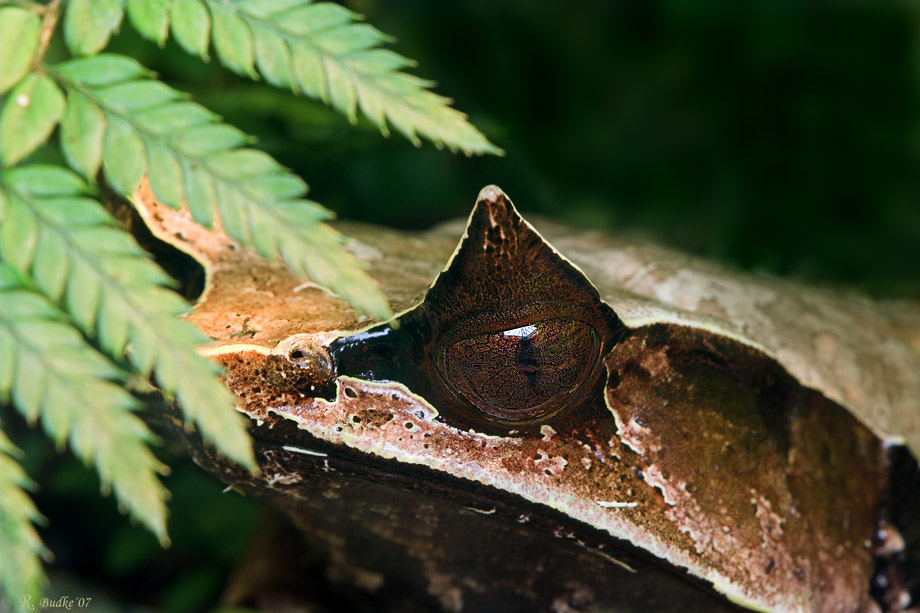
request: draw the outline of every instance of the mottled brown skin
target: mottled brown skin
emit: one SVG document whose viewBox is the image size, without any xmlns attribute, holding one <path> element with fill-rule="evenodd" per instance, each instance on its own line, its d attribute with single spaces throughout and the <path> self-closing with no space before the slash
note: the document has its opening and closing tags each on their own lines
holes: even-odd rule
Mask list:
<svg viewBox="0 0 920 613">
<path fill-rule="evenodd" d="M 682 530 L 692 531 L 701 554 L 728 568 L 730 558 L 744 557 L 746 574 L 736 579 L 746 582 L 774 582 L 804 586 L 813 596 L 819 610 L 864 610 L 870 605 L 867 592 L 872 566 L 871 546 L 884 490 L 884 454 L 875 437 L 841 408 L 818 393 L 803 387 L 767 357 L 726 338 L 661 324 L 629 333 L 605 359 L 610 374 L 607 388 L 608 404 L 618 420 L 620 438 L 640 454 L 640 465 L 646 477 L 672 505 L 669 513 Z"/>
<path fill-rule="evenodd" d="M 538 505 L 527 505 L 497 490 L 472 488 L 466 483 L 424 469 L 353 453 L 315 439 L 286 419 L 268 416 L 255 438 L 263 478 L 254 478 L 230 465 L 211 450 L 193 441 L 190 448 L 197 462 L 244 492 L 270 501 L 287 515 L 305 537 L 314 558 L 319 551 L 319 570 L 338 588 L 334 610 L 357 611 L 619 611 L 623 613 L 670 612 L 730 613 L 741 610 L 716 595 L 647 560 L 627 544 L 612 546 L 609 537 Z M 304 455 L 283 450 L 282 444 L 329 455 Z M 630 561 L 629 570 L 610 555 Z M 296 593 L 296 584 L 287 589 Z"/>
<path fill-rule="evenodd" d="M 499 460 L 510 475 L 533 472 L 546 486 L 562 488 L 566 481 L 582 495 L 637 502 L 633 519 L 665 534 L 670 508 L 641 472 L 660 458 L 655 452 L 643 457 L 627 449 L 616 438 L 617 427 L 609 413 L 606 419 L 591 418 L 547 440 L 526 436 L 482 450 L 474 436 L 467 447 L 452 431 L 414 415 L 403 393 L 381 395 L 355 382 L 339 388 L 335 406 L 300 399 L 300 387 L 305 381 L 275 356 L 275 367 L 287 374 L 281 378 L 273 369 L 252 369 L 264 356 L 226 356 L 221 360 L 235 376 L 228 383 L 241 394 L 247 412 L 262 424 L 254 430 L 264 481 L 236 482 L 244 489 L 268 497 L 286 510 L 319 551 L 327 551 L 331 573 L 347 584 L 372 576 L 417 594 L 416 601 L 443 610 L 481 610 L 484 602 L 493 604 L 493 610 L 549 610 L 547 602 L 567 601 L 575 610 L 592 610 L 591 606 L 627 597 L 614 590 L 616 585 L 637 599 L 626 610 L 649 610 L 639 603 L 656 593 L 657 610 L 718 610 L 705 592 L 687 592 L 681 581 L 672 585 L 636 558 L 637 553 L 629 545 L 541 506 L 503 495 L 499 489 L 479 486 L 478 490 L 438 472 L 392 461 L 320 439 L 304 427 L 318 423 L 329 434 L 338 431 L 341 436 L 378 432 L 381 438 L 409 449 L 411 439 L 420 447 L 443 448 L 462 461 L 487 463 Z M 868 582 L 867 550 L 858 548 L 854 558 L 813 570 L 810 550 L 794 560 L 805 566 L 801 570 L 779 558 L 797 543 L 808 551 L 811 540 L 833 526 L 798 525 L 787 518 L 773 519 L 762 514 L 763 503 L 749 500 L 748 484 L 764 491 L 780 491 L 782 500 L 802 500 L 785 476 L 765 474 L 758 480 L 742 453 L 725 454 L 717 462 L 677 462 L 672 471 L 689 470 L 690 488 L 708 513 L 711 495 L 730 496 L 729 471 L 738 474 L 743 486 L 731 505 L 732 538 L 747 537 L 748 542 L 721 550 L 703 552 L 703 558 L 741 557 L 736 566 L 775 576 L 790 573 L 818 590 L 827 573 L 841 571 L 832 581 L 853 579 L 853 569 L 861 586 Z M 625 341 L 610 354 L 625 371 L 610 393 L 627 395 L 637 407 L 648 402 L 649 388 L 660 408 L 669 408 L 668 418 L 689 422 L 683 428 L 668 428 L 682 439 L 693 425 L 694 408 L 677 402 L 660 407 L 660 398 L 682 393 L 682 378 L 699 364 L 694 359 L 688 364 L 676 358 L 670 366 L 652 365 L 646 351 L 633 351 L 640 343 Z M 607 558 L 573 559 L 565 543 L 583 542 L 588 548 L 625 560 L 640 570 L 637 576 L 625 572 Z M 535 579 L 531 562 L 546 556 L 560 564 L 553 572 L 540 573 L 539 591 L 528 591 L 523 587 Z M 710 377 L 725 403 L 732 375 Z M 729 398 L 740 404 L 757 404 L 758 398 L 743 387 Z M 679 547 L 692 551 L 698 542 L 678 530 L 671 537 Z M 761 541 L 784 529 L 783 548 L 762 547 Z M 581 470 L 584 446 L 593 449 L 591 456 L 609 458 Z M 646 386 L 649 366 L 666 377 L 658 387 Z M 329 454 L 326 458 L 289 452 L 280 446 Z M 865 532 L 864 517 L 856 517 L 849 525 Z M 382 603 L 402 602 L 370 589 Z M 740 421 L 766 429 L 760 416 Z M 692 506 L 677 504 L 676 511 L 692 514 Z M 811 518 L 812 509 L 804 508 L 796 517 Z M 704 526 L 709 516 L 677 518 L 701 521 Z M 710 478 L 705 469 L 714 467 L 719 479 Z M 491 514 L 486 516 L 465 510 L 471 507 Z M 577 579 L 562 570 L 578 568 Z M 851 603 L 844 610 L 859 610 L 860 603 Z M 566 589 L 577 584 L 579 597 Z M 559 457 L 569 464 L 560 471 Z M 706 444 L 693 443 L 705 453 Z M 561 536 L 547 541 L 544 534 Z"/>
<path fill-rule="evenodd" d="M 696 564 L 716 570 L 754 601 L 755 588 L 765 594 L 762 602 L 819 611 L 861 611 L 870 608 L 868 589 L 872 566 L 870 550 L 885 476 L 880 442 L 841 407 L 800 385 L 773 360 L 740 342 L 703 331 L 663 325 L 627 330 L 581 273 L 553 251 L 518 215 L 500 191 L 480 200 L 454 257 L 418 307 L 400 317 L 398 325 L 385 324 L 335 342 L 329 347 L 339 375 L 403 383 L 438 409 L 438 420 L 451 427 L 541 441 L 540 429 L 549 425 L 559 438 L 555 444 L 566 481 L 589 497 L 592 479 L 616 477 L 615 469 L 600 478 L 574 464 L 584 449 L 621 456 L 641 479 L 628 500 L 641 500 L 639 492 L 651 488 L 660 503 L 646 502 L 637 523 L 652 526 L 673 547 L 698 560 Z M 587 360 L 585 385 L 544 414 L 502 417 L 466 394 L 455 373 L 444 375 L 442 356 L 445 348 L 460 348 L 451 368 L 481 370 L 482 355 L 470 355 L 469 339 L 494 344 L 483 352 L 514 352 L 498 344 L 502 332 L 551 318 L 564 317 L 587 323 L 601 341 Z M 506 375 L 497 372 L 492 391 L 504 400 Z M 607 491 L 595 481 L 596 496 Z M 599 375 L 606 366 L 606 385 Z"/>
<path fill-rule="evenodd" d="M 294 279 L 275 278 L 272 291 L 285 297 L 283 325 L 273 321 L 270 309 L 259 311 L 239 330 L 244 308 L 227 320 L 233 289 L 210 287 L 210 298 L 192 317 L 219 340 L 214 356 L 228 368 L 228 384 L 240 398 L 240 409 L 251 417 L 262 477 L 240 475 L 199 444 L 192 444 L 198 461 L 241 489 L 275 502 L 327 558 L 329 571 L 339 582 L 363 589 L 382 608 L 407 603 L 377 583 L 413 593 L 421 610 L 588 610 L 621 604 L 628 611 L 670 606 L 675 610 L 732 609 L 702 589 L 689 596 L 685 574 L 762 610 L 872 611 L 868 595 L 872 544 L 885 481 L 881 442 L 839 405 L 799 383 L 772 358 L 743 342 L 712 332 L 673 324 L 627 328 L 578 269 L 558 254 L 520 218 L 500 189 L 486 188 L 455 257 L 419 305 L 414 299 L 425 263 L 412 264 L 412 241 L 400 242 L 396 262 L 371 256 L 372 266 L 406 267 L 413 274 L 381 276 L 393 289 L 396 311 L 417 303 L 393 325 L 383 324 L 355 334 L 360 322 L 339 302 L 314 289 L 298 296 Z M 487 368 L 470 347 L 499 338 L 501 364 L 517 362 L 524 381 L 540 375 L 539 351 L 503 332 L 542 322 L 570 320 L 591 328 L 598 347 L 574 347 L 572 363 L 585 364 L 586 374 L 569 394 L 529 415 L 489 412 L 460 387 L 453 370 Z M 211 273 L 229 275 L 239 268 L 230 261 L 211 256 Z M 642 555 L 657 559 L 678 578 L 661 579 Z M 298 308 L 305 320 L 300 333 L 289 336 Z M 248 333 L 252 348 L 232 345 L 240 333 Z M 607 555 L 623 559 L 640 571 L 632 575 Z M 552 324 L 550 342 L 571 327 Z M 488 394 L 487 378 L 477 377 L 477 389 Z M 448 369 L 443 356 L 459 343 Z M 510 398 L 504 381 L 493 389 Z"/>
</svg>

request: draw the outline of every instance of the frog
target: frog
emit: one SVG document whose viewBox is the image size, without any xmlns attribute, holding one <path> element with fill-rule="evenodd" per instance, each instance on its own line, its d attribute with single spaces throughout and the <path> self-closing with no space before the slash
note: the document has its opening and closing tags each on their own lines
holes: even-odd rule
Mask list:
<svg viewBox="0 0 920 613">
<path fill-rule="evenodd" d="M 198 441 L 188 445 L 195 461 L 240 491 L 267 501 L 286 515 L 312 550 L 319 553 L 326 578 L 359 594 L 354 610 L 511 611 L 881 611 L 910 607 L 916 543 L 902 536 L 891 508 L 895 480 L 915 478 L 920 436 L 920 316 L 911 304 L 880 304 L 775 280 L 759 280 L 658 247 L 638 247 L 600 235 L 525 221 L 503 190 L 491 185 L 481 190 L 460 237 L 456 223 L 417 237 L 354 224 L 340 227 L 387 296 L 396 316 L 374 322 L 325 290 L 236 245 L 223 232 L 196 227 L 186 212 L 167 209 L 142 185 L 134 201 L 155 234 L 203 262 L 209 282 L 190 319 L 215 340 L 206 353 L 221 364 L 252 434 L 261 475 L 248 475 Z"/>
</svg>

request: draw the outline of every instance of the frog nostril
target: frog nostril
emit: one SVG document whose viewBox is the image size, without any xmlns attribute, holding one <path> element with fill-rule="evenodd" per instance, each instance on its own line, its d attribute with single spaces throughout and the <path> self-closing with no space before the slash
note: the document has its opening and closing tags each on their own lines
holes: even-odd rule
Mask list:
<svg viewBox="0 0 920 613">
<path fill-rule="evenodd" d="M 272 352 L 276 359 L 280 359 L 280 377 L 287 379 L 285 385 L 293 386 L 305 396 L 314 397 L 329 397 L 333 392 L 333 384 L 335 377 L 331 357 L 324 346 L 303 335 L 295 335 L 280 342 Z"/>
<path fill-rule="evenodd" d="M 331 373 L 332 365 L 332 361 L 326 349 L 322 346 L 307 339 L 299 338 L 281 342 L 288 346 L 275 351 L 284 355 L 291 361 L 303 367 L 325 373 Z"/>
</svg>

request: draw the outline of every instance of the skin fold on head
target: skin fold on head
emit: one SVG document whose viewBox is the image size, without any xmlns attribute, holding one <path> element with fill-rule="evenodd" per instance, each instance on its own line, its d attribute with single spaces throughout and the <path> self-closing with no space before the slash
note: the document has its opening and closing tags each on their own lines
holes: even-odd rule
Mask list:
<svg viewBox="0 0 920 613">
<path fill-rule="evenodd" d="M 391 322 L 368 322 L 335 298 L 252 255 L 230 248 L 218 232 L 202 234 L 149 199 L 139 199 L 160 230 L 205 263 L 209 285 L 190 318 L 216 340 L 209 353 L 224 366 L 242 412 L 249 416 L 263 474 L 258 480 L 235 473 L 234 484 L 285 509 L 313 545 L 330 552 L 330 562 L 344 577 L 360 570 L 415 586 L 444 610 L 467 610 L 505 598 L 512 602 L 565 602 L 576 611 L 625 600 L 630 585 L 653 573 L 647 559 L 715 591 L 730 602 L 761 611 L 873 611 L 869 588 L 886 503 L 889 437 L 868 427 L 842 399 L 859 397 L 858 392 L 815 384 L 826 372 L 821 354 L 807 372 L 797 366 L 808 351 L 777 351 L 757 330 L 774 324 L 734 317 L 733 275 L 681 260 L 681 272 L 656 280 L 658 290 L 701 269 L 726 300 L 700 301 L 695 309 L 664 303 L 641 288 L 650 275 L 663 275 L 667 264 L 634 266 L 647 252 L 630 247 L 589 247 L 599 237 L 551 229 L 571 261 L 522 218 L 500 188 L 483 188 L 458 246 L 451 228 L 417 237 L 357 226 L 345 229 L 398 314 Z M 505 556 L 511 542 L 527 557 L 530 542 L 549 548 L 546 537 L 564 552 L 546 559 L 570 560 L 537 582 Z M 804 295 L 831 314 L 829 326 L 871 316 L 852 305 Z M 438 539 L 411 520 L 421 506 L 439 532 Z M 372 541 L 384 549 L 359 562 L 353 548 Z M 683 578 L 670 589 L 672 610 L 681 610 Z M 228 480 L 227 468 L 212 458 L 197 459 Z M 622 278 L 613 284 L 603 262 L 619 262 Z M 735 284 L 764 299 L 766 287 L 746 281 Z M 379 525 L 361 520 L 375 511 L 384 508 Z M 900 360 L 913 354 L 890 341 Z M 456 538 L 474 529 L 487 539 Z M 781 303 L 788 288 L 769 288 Z"/>
<path fill-rule="evenodd" d="M 759 350 L 709 332 L 661 323 L 628 330 L 582 272 L 558 253 L 520 217 L 500 189 L 483 189 L 459 246 L 419 306 L 390 322 L 334 341 L 329 349 L 338 374 L 362 380 L 399 383 L 437 409 L 436 421 L 462 431 L 541 441 L 533 456 L 557 460 L 549 480 L 536 464 L 505 475 L 498 486 L 555 507 L 581 520 L 645 543 L 654 553 L 691 570 L 742 602 L 758 603 L 756 593 L 773 606 L 830 609 L 857 601 L 866 607 L 872 556 L 864 544 L 874 533 L 883 472 L 881 448 L 874 436 L 839 406 L 803 386 Z M 640 476 L 625 492 L 608 482 L 623 478 L 624 469 Z M 609 500 L 643 508 L 616 513 L 598 503 Z M 606 467 L 604 458 L 616 458 L 619 467 Z M 554 445 L 540 434 L 553 431 Z M 827 559 L 847 559 L 830 567 Z"/>
</svg>

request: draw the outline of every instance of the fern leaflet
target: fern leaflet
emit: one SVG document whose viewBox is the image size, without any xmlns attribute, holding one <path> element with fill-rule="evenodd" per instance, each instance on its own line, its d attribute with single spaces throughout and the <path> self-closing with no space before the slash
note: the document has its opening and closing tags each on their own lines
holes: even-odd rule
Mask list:
<svg viewBox="0 0 920 613">
<path fill-rule="evenodd" d="M 196 353 L 196 347 L 205 340 L 197 328 L 175 317 L 187 309 L 183 300 L 164 286 L 170 281 L 128 234 L 114 226 L 113 220 L 97 202 L 80 195 L 86 187 L 75 174 L 54 166 L 26 166 L 8 171 L 3 178 L 3 225 L 0 229 L 0 253 L 7 264 L 34 278 L 37 288 L 52 301 L 63 303 L 77 325 L 87 336 L 97 339 L 100 346 L 116 361 L 123 361 L 125 348 L 130 342 L 129 362 L 145 378 L 155 374 L 159 385 L 167 392 L 175 393 L 185 414 L 222 452 L 251 468 L 254 464 L 247 436 L 233 409 L 232 395 L 216 377 L 218 366 Z M 25 406 L 40 406 L 37 401 Z"/>
<path fill-rule="evenodd" d="M 0 264 L 0 288 L 3 292 L 4 309 L 0 315 L 0 336 L 4 375 L 0 389 L 0 398 L 11 401 L 30 423 L 40 420 L 44 428 L 60 448 L 68 442 L 74 453 L 84 461 L 95 465 L 104 488 L 112 487 L 120 503 L 163 541 L 167 541 L 165 523 L 165 490 L 156 475 L 167 471 L 146 446 L 152 437 L 145 424 L 131 412 L 138 405 L 119 383 L 125 379 L 125 371 L 91 347 L 71 324 L 67 316 L 40 294 L 22 283 L 22 279 L 5 261 Z M 15 198 L 4 193 L 4 210 L 8 210 Z"/>
<path fill-rule="evenodd" d="M 265 2 L 261 0 L 172 0 L 169 10 L 149 7 L 145 11 L 133 10 L 129 2 L 128 18 L 141 34 L 159 43 L 165 40 L 168 20 L 179 44 L 189 52 L 207 59 L 208 31 L 217 55 L 223 64 L 239 74 L 253 78 L 260 74 L 272 85 L 288 88 L 331 104 L 355 122 L 358 107 L 386 135 L 388 122 L 416 145 L 420 145 L 419 134 L 439 145 L 470 154 L 502 154 L 460 112 L 450 106 L 451 101 L 431 91 L 432 83 L 405 72 L 414 62 L 382 46 L 389 38 L 371 26 L 359 22 L 360 16 L 337 4 L 295 0 Z M 195 29 L 187 26 L 189 19 L 195 23 Z"/>
<path fill-rule="evenodd" d="M 26 491 L 34 489 L 35 485 L 27 476 L 17 461 L 22 452 L 12 444 L 4 433 L 0 430 L 0 548 L 4 553 L 4 572 L 0 574 L 0 579 L 5 593 L 31 596 L 33 601 L 37 601 L 44 578 L 40 559 L 51 560 L 51 554 L 43 545 L 33 525 L 43 523 L 44 519 L 39 513 Z M 4 344 L 0 351 L 7 351 Z"/>
<path fill-rule="evenodd" d="M 297 274 L 308 274 L 314 281 L 333 290 L 361 310 L 381 319 L 390 314 L 388 305 L 354 256 L 344 249 L 342 236 L 320 221 L 330 218 L 330 213 L 315 203 L 303 199 L 307 185 L 264 153 L 243 146 L 251 140 L 239 130 L 219 122 L 217 117 L 199 105 L 186 101 L 183 95 L 162 83 L 144 78 L 148 72 L 135 62 L 120 56 L 102 55 L 97 57 L 73 60 L 47 70 L 67 92 L 69 108 L 62 125 L 62 146 L 71 164 L 89 177 L 97 173 L 101 159 L 107 179 L 119 192 L 130 195 L 146 170 L 157 198 L 171 207 L 187 206 L 198 223 L 210 226 L 218 214 L 226 232 L 241 244 L 253 246 L 270 259 L 280 255 Z"/>
</svg>

